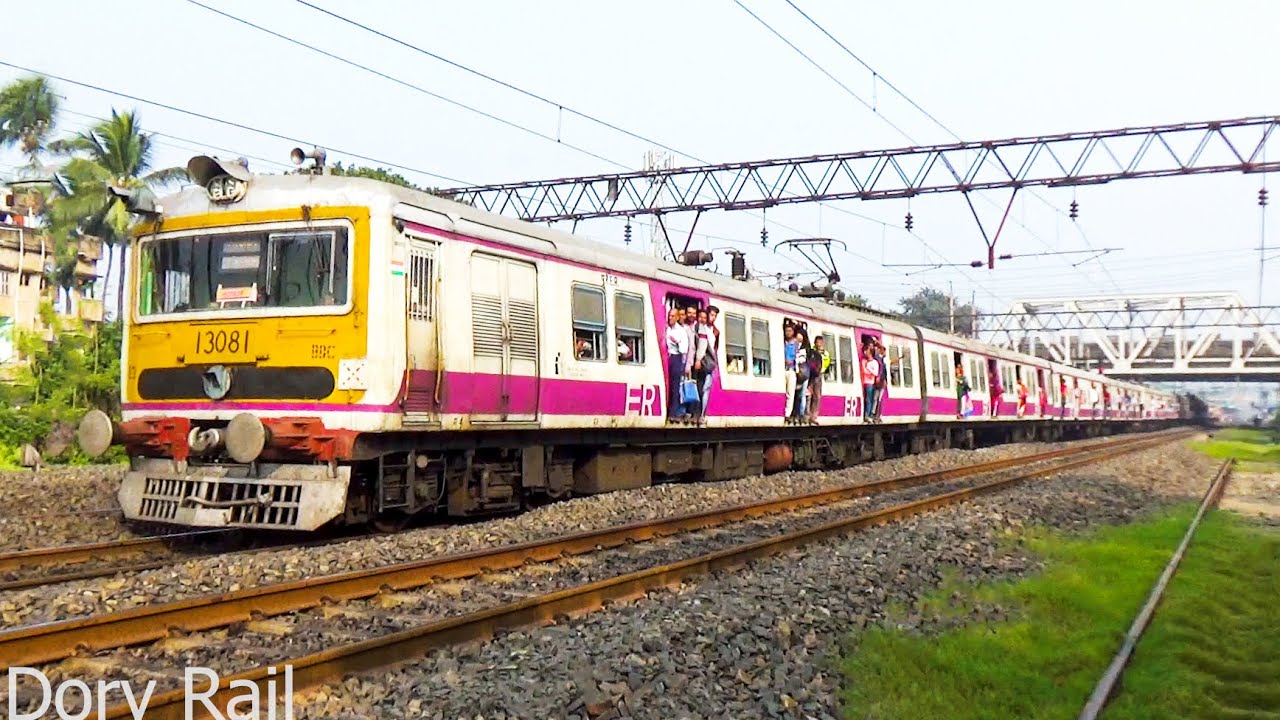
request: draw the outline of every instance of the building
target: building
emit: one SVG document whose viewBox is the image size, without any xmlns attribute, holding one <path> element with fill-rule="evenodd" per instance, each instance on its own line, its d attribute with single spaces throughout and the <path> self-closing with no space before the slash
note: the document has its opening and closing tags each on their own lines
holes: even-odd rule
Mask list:
<svg viewBox="0 0 1280 720">
<path fill-rule="evenodd" d="M 78 321 L 82 329 L 89 329 L 104 321 L 103 302 L 90 296 L 97 279 L 97 266 L 102 254 L 101 242 L 91 238 L 82 240 L 78 245 L 73 287 L 65 293 L 49 283 L 45 273 L 53 261 L 53 246 L 46 234 L 30 221 L 34 194 L 0 188 L 0 366 L 17 360 L 15 348 L 16 330 L 38 331 L 51 339 L 53 330 L 45 325 L 39 309 L 43 303 L 50 303 L 60 316 Z"/>
</svg>

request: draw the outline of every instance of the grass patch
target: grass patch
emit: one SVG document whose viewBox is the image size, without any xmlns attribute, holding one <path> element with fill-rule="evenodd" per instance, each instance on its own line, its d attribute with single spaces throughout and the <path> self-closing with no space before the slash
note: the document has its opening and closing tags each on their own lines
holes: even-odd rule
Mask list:
<svg viewBox="0 0 1280 720">
<path fill-rule="evenodd" d="M 967 588 L 963 606 L 1001 606 L 1015 618 L 1001 623 L 975 623 L 930 638 L 879 627 L 864 634 L 844 664 L 847 677 L 846 718 L 1075 718 L 1117 648 L 1120 640 L 1183 533 L 1195 509 L 1187 504 L 1149 522 L 1105 529 L 1083 538 L 1033 532 L 1026 545 L 1047 560 L 1045 572 L 1022 581 Z M 1267 612 L 1280 592 L 1280 534 L 1259 530 L 1232 516 L 1216 513 L 1202 527 L 1157 619 L 1158 631 L 1138 649 L 1144 663 L 1116 706 L 1115 717 L 1213 717 L 1194 713 L 1182 693 L 1197 693 L 1220 704 L 1225 677 L 1242 678 L 1238 693 L 1230 695 L 1248 707 L 1265 707 L 1279 687 L 1253 678 L 1277 677 L 1274 647 L 1280 647 L 1280 625 Z M 1258 634 L 1243 644 L 1202 644 L 1199 637 L 1219 634 L 1232 643 L 1245 642 L 1244 634 Z M 930 599 L 927 605 L 951 605 L 945 594 Z M 955 616 L 954 607 L 939 615 Z M 1270 633 L 1257 632 L 1269 623 Z"/>
<path fill-rule="evenodd" d="M 1235 459 L 1243 465 L 1241 469 L 1264 472 L 1280 470 L 1280 444 L 1274 443 L 1274 437 L 1269 431 L 1252 429 L 1231 428 L 1215 432 L 1214 437 L 1208 440 L 1191 442 L 1189 446 L 1205 455 L 1220 460 Z"/>
</svg>

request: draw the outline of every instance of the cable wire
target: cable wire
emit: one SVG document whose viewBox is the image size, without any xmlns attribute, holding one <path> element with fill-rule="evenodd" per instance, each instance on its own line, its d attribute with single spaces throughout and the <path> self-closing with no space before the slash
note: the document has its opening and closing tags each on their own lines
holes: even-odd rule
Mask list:
<svg viewBox="0 0 1280 720">
<path fill-rule="evenodd" d="M 342 149 L 323 143 L 302 139 L 271 131 L 260 129 L 241 123 L 178 107 L 173 105 L 110 89 L 89 83 L 75 80 L 6 61 L 0 59 L 0 65 L 26 73 L 40 75 L 72 85 L 100 92 L 212 122 L 226 126 L 293 143 L 326 147 L 328 150 L 378 165 L 382 165 L 464 185 L 473 184 L 468 181 L 426 170 L 384 160 Z"/>
<path fill-rule="evenodd" d="M 520 131 L 568 148 L 625 170 L 631 169 L 626 165 L 584 148 L 567 142 L 491 113 L 362 64 L 302 41 L 290 37 L 221 10 L 206 5 L 198 0 L 187 0 L 188 3 L 295 45 L 372 74 L 387 80 Z"/>
<path fill-rule="evenodd" d="M 702 164 L 709 164 L 707 161 L 658 141 L 619 126 L 615 124 L 523 88 L 435 53 L 305 0 L 296 0 L 299 4 L 335 19 L 390 41 L 448 65 L 556 108 L 560 110 L 636 139 L 682 156 Z"/>
<path fill-rule="evenodd" d="M 878 80 L 958 142 L 964 142 L 963 138 L 877 71 L 796 4 L 793 0 L 783 0 L 806 20 L 838 46 L 850 57 L 868 71 Z M 1054 249 L 1049 243 L 1019 219 L 1015 217 L 1014 222 L 1048 249 Z M 1065 215 L 1061 209 L 1051 203 L 1033 189 L 1028 189 L 1032 196 L 1060 215 Z M 1117 283 L 1104 263 L 1099 260 L 1099 266 L 1115 288 L 1123 291 Z M 1085 233 L 1077 224 L 1082 239 L 1089 250 L 1095 249 Z M 991 200 L 981 194 L 979 197 L 991 204 Z M 904 133 L 904 137 L 911 138 Z"/>
</svg>

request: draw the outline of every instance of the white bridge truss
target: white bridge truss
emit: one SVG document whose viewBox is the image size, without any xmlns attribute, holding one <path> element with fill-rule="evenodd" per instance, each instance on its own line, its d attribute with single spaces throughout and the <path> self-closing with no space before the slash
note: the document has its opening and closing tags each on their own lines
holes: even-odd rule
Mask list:
<svg viewBox="0 0 1280 720">
<path fill-rule="evenodd" d="M 983 341 L 1081 368 L 1099 369 L 1111 376 L 1152 381 L 1232 380 L 1280 381 L 1280 306 L 1247 307 L 1237 293 L 1204 293 L 1056 298 L 1015 302 L 1006 313 L 980 317 L 980 335 Z"/>
</svg>

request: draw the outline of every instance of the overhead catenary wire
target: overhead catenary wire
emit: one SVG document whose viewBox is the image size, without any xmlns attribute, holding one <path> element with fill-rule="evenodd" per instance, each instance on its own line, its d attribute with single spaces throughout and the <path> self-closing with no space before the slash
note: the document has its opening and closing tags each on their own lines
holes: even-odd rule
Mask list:
<svg viewBox="0 0 1280 720">
<path fill-rule="evenodd" d="M 532 91 L 470 67 L 340 14 L 304 0 L 294 0 L 300 4 L 313 10 L 382 38 L 458 69 L 556 108 L 558 111 L 562 111 L 649 144 L 688 158 L 702 164 L 707 164 L 707 161 L 689 153 L 622 127 L 613 123 L 572 107 L 562 102 L 548 98 Z"/>
<path fill-rule="evenodd" d="M 482 110 L 460 103 L 440 94 L 392 76 L 365 65 L 287 36 L 196 0 L 186 0 L 191 4 L 298 46 L 305 48 L 401 85 L 463 108 L 510 126 L 524 130 L 543 139 L 550 140 L 618 167 L 629 169 L 625 164 L 562 141 Z M 383 38 L 502 86 L 583 117 L 631 137 L 639 139 L 701 163 L 707 162 L 693 155 L 573 109 L 513 84 L 473 69 L 383 32 L 308 2 L 298 0 L 300 4 Z M 884 225 L 882 221 L 867 216 L 837 208 L 836 209 L 859 218 Z M 776 226 L 801 234 L 799 230 L 775 221 L 770 221 Z M 870 258 L 855 253 L 851 254 L 871 262 Z"/>
<path fill-rule="evenodd" d="M 295 45 L 372 74 L 392 82 L 507 126 L 562 146 L 625 170 L 632 169 L 625 164 L 563 140 L 436 92 L 305 42 L 288 36 L 203 3 L 198 0 L 186 0 L 188 3 Z"/>
<path fill-rule="evenodd" d="M 851 89 L 837 78 L 829 71 L 797 46 L 765 20 L 751 10 L 739 0 L 732 0 L 736 5 L 827 77 L 834 82 L 847 93 L 914 145 L 919 145 L 918 141 L 898 125 L 877 111 L 874 106 Z M 907 232 L 918 241 L 929 251 L 949 264 L 951 260 L 928 244 L 922 237 L 908 230 Z M 960 274 L 977 288 L 998 301 L 1003 300 L 965 272 L 961 271 Z"/>
<path fill-rule="evenodd" d="M 887 87 L 958 142 L 965 142 L 961 136 L 900 89 L 838 39 L 821 24 L 802 9 L 792 0 L 783 0 L 805 19 L 839 47 L 851 58 L 872 74 L 874 78 Z M 1047 248 L 1054 249 L 1051 245 L 1022 221 L 1015 217 L 1014 222 Z M 1061 209 L 1051 203 L 1032 188 L 1027 190 L 1031 195 L 1059 215 L 1065 215 Z M 1122 290 L 1104 263 L 1099 259 L 1098 264 L 1111 283 L 1118 290 Z M 1075 226 L 1088 249 L 1095 249 L 1083 229 L 1077 222 Z M 990 204 L 995 203 L 984 195 L 979 196 Z M 913 142 L 908 134 L 902 133 L 904 137 Z M 875 107 L 871 109 L 883 118 Z M 1079 271 L 1091 280 L 1087 273 Z"/>
<path fill-rule="evenodd" d="M 471 185 L 470 181 L 431 171 L 373 157 L 314 140 L 304 139 L 269 130 L 265 130 L 242 123 L 183 108 L 170 104 L 111 89 L 98 85 L 72 79 L 0 59 L 0 66 L 26 73 L 40 75 L 71 85 L 100 92 L 226 126 L 295 144 L 321 146 L 333 152 L 368 162 L 464 185 Z"/>
<path fill-rule="evenodd" d="M 354 27 L 490 82 L 511 90 L 623 134 L 677 154 L 699 163 L 708 164 L 706 159 L 578 110 L 565 104 L 473 68 L 333 11 L 304 0 L 295 0 L 299 4 Z M 837 211 L 888 227 L 892 227 L 878 219 L 835 206 Z M 794 228 L 771 220 L 773 225 L 801 234 L 805 234 Z M 869 257 L 855 253 L 850 254 L 873 263 Z M 240 20 L 222 11 L 212 10 L 225 16 Z M 187 1 L 211 9 L 195 0 Z M 623 165 L 615 161 L 608 161 L 615 165 Z M 747 214 L 760 217 L 754 213 Z"/>
<path fill-rule="evenodd" d="M 918 145 L 919 141 L 882 113 L 873 105 L 855 93 L 823 66 L 812 58 L 771 25 L 749 9 L 739 0 L 733 0 L 737 5 L 792 49 L 871 111 L 885 123 L 914 145 Z M 838 41 L 815 20 L 802 11 L 793 2 L 786 1 L 811 23 L 839 45 L 852 57 L 888 87 L 924 113 L 923 109 L 900 90 L 886 80 L 867 63 L 857 56 L 846 46 Z M 1015 218 L 1015 222 L 1049 249 L 1054 249 L 1024 224 Z M 967 273 L 962 271 L 959 273 L 967 280 L 994 297 L 997 297 Z M 934 117 L 926 112 L 927 116 L 941 127 L 949 134 L 959 140 L 958 136 Z M 947 168 L 954 176 L 957 172 L 944 159 Z M 950 260 L 940 253 L 934 251 L 937 256 L 945 260 L 950 264 Z M 980 194 L 981 199 L 994 205 L 990 198 Z M 1096 282 L 1084 272 L 1076 269 L 1092 282 Z"/>
</svg>

